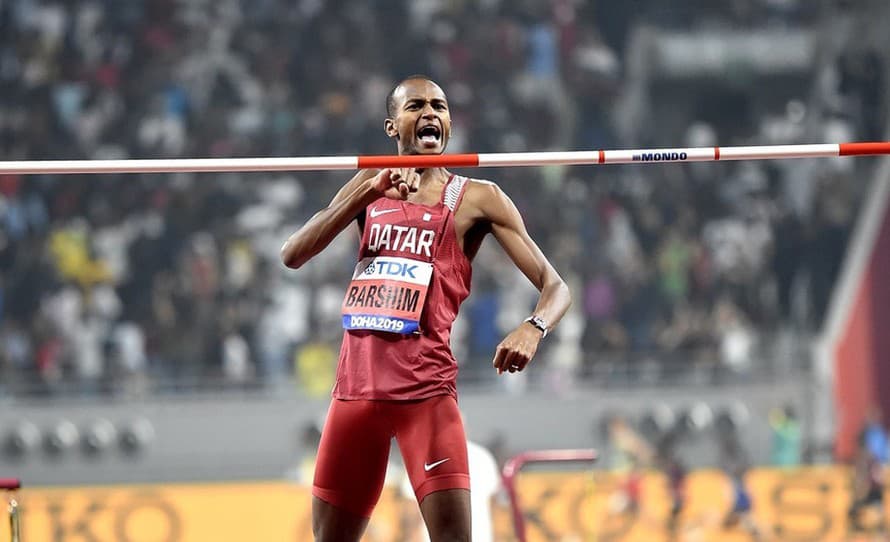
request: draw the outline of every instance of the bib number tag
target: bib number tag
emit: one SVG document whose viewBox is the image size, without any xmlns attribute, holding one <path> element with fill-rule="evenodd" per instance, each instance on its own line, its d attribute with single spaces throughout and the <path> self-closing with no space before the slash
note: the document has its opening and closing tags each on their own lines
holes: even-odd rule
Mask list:
<svg viewBox="0 0 890 542">
<path fill-rule="evenodd" d="M 425 302 L 432 274 L 433 264 L 407 258 L 378 256 L 365 258 L 358 262 L 342 304 L 343 328 L 349 330 L 365 330 L 382 331 L 403 334 L 412 334 L 419 331 L 420 318 Z"/>
</svg>

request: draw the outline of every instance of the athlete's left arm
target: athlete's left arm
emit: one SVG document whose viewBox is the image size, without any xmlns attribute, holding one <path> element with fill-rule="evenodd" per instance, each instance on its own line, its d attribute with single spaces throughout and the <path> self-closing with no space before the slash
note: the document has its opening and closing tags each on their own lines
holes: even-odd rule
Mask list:
<svg viewBox="0 0 890 542">
<path fill-rule="evenodd" d="M 541 293 L 533 314 L 545 321 L 548 331 L 554 328 L 569 308 L 571 301 L 569 288 L 528 233 L 521 216 L 511 199 L 494 183 L 474 183 L 473 190 L 467 193 L 480 210 L 483 218 L 490 224 L 492 233 L 509 257 Z M 532 359 L 543 336 L 543 332 L 528 322 L 522 322 L 500 342 L 496 350 L 493 364 L 498 373 L 522 371 Z"/>
</svg>

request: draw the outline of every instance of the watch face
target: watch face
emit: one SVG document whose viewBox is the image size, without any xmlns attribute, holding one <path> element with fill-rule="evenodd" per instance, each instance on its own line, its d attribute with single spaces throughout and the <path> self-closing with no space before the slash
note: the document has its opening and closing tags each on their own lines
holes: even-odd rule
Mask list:
<svg viewBox="0 0 890 542">
<path fill-rule="evenodd" d="M 532 316 L 526 320 L 546 335 L 547 333 L 547 326 L 543 319 L 537 316 Z"/>
</svg>

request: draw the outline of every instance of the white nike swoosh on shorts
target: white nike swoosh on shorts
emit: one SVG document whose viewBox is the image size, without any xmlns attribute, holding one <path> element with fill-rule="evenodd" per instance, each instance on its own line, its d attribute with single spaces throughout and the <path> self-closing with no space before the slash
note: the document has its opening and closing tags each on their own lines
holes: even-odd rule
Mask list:
<svg viewBox="0 0 890 542">
<path fill-rule="evenodd" d="M 447 458 L 431 463 L 424 463 L 424 470 L 428 472 L 429 471 L 445 462 L 449 460 L 451 458 Z"/>
<path fill-rule="evenodd" d="M 376 207 L 370 209 L 370 216 L 371 218 L 375 218 L 384 214 L 385 214 L 398 211 L 400 209 L 389 209 L 377 210 Z"/>
</svg>

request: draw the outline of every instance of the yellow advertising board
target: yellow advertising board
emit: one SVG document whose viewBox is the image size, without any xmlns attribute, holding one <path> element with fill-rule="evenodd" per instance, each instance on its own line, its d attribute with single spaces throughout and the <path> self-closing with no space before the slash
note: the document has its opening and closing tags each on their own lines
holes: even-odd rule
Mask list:
<svg viewBox="0 0 890 542">
<path fill-rule="evenodd" d="M 173 484 L 98 487 L 30 488 L 21 492 L 24 542 L 145 542 L 312 541 L 309 488 L 285 482 L 259 483 Z M 679 514 L 673 539 L 668 529 L 671 501 L 664 476 L 649 472 L 642 477 L 639 505 L 633 507 L 623 494 L 624 475 L 604 472 L 528 472 L 518 477 L 518 488 L 529 541 L 542 542 L 655 542 L 675 540 L 735 542 L 753 539 L 741 525 L 724 526 L 735 496 L 728 478 L 718 471 L 700 470 L 687 476 L 686 498 Z M 791 470 L 760 469 L 750 472 L 746 480 L 753 504 L 752 521 L 765 539 L 795 541 L 846 541 L 874 532 L 881 520 L 872 514 L 855 523 L 848 520 L 850 481 L 848 469 L 840 467 L 814 467 Z M 411 542 L 416 539 L 417 504 L 386 488 L 364 539 L 368 542 Z M 503 498 L 495 508 L 496 541 L 515 541 L 508 503 Z M 8 531 L 0 528 L 0 542 L 8 542 Z"/>
<path fill-rule="evenodd" d="M 311 540 L 311 497 L 308 489 L 302 486 L 280 482 L 263 483 L 230 483 L 195 485 L 190 484 L 36 489 L 27 489 L 21 493 L 24 542 L 122 542 L 295 541 Z M 383 541 L 400 540 L 398 514 L 402 502 L 387 489 L 375 513 L 375 520 L 367 541 Z M 0 542 L 8 542 L 8 534 L 4 529 L 0 535 Z"/>
<path fill-rule="evenodd" d="M 539 541 L 656 542 L 673 540 L 740 542 L 753 540 L 755 528 L 762 540 L 787 541 L 828 541 L 867 540 L 880 529 L 880 519 L 873 509 L 854 522 L 847 519 L 851 496 L 849 471 L 842 467 L 813 467 L 789 470 L 763 469 L 752 470 L 745 479 L 753 510 L 748 521 L 729 522 L 735 501 L 735 493 L 728 477 L 720 471 L 702 470 L 689 473 L 685 485 L 685 496 L 677 518 L 673 536 L 669 528 L 672 504 L 666 477 L 653 473 L 643 476 L 638 506 L 632 506 L 623 494 L 625 475 L 596 472 L 587 474 L 547 473 L 523 475 L 518 485 L 529 540 Z M 512 540 L 505 532 L 503 540 Z"/>
</svg>

